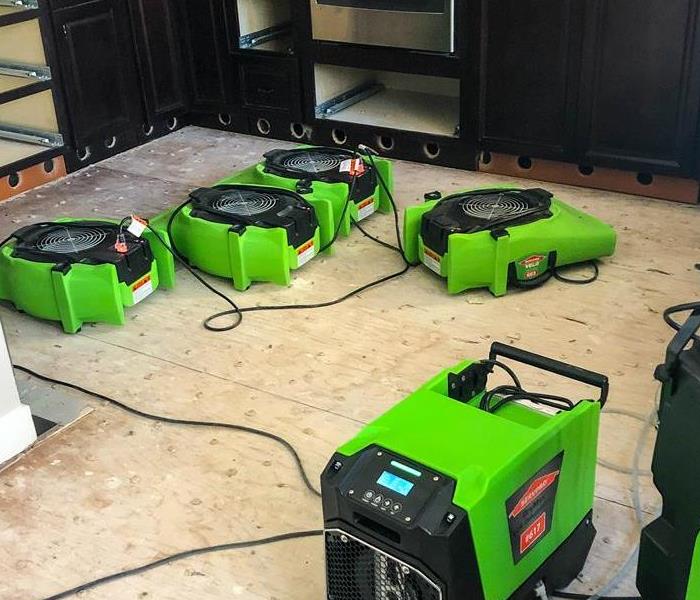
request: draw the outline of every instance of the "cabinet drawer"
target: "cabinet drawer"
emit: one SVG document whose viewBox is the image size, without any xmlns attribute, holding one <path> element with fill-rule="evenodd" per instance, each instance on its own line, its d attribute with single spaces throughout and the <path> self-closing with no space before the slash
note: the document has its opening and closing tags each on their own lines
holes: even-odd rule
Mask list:
<svg viewBox="0 0 700 600">
<path fill-rule="evenodd" d="M 291 64 L 285 62 L 274 66 L 270 64 L 244 64 L 240 66 L 242 97 L 244 106 L 254 108 L 263 108 L 288 111 L 293 111 L 298 102 L 299 86 L 298 78 L 295 70 Z"/>
</svg>

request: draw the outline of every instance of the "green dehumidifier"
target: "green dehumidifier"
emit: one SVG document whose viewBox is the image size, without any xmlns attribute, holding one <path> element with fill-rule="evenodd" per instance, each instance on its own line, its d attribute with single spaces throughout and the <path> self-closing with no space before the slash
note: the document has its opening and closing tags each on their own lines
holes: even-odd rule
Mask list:
<svg viewBox="0 0 700 600">
<path fill-rule="evenodd" d="M 392 210 L 389 194 L 382 183 L 382 180 L 391 193 L 393 186 L 392 166 L 388 160 L 380 158 L 369 159 L 351 151 L 340 148 L 314 147 L 302 147 L 294 149 L 277 149 L 266 153 L 262 162 L 225 179 L 220 183 L 253 183 L 296 191 L 316 207 L 324 203 L 333 217 L 333 230 L 342 235 L 349 235 L 352 221 L 360 221 L 377 211 L 387 213 Z"/>
<path fill-rule="evenodd" d="M 589 261 L 613 254 L 616 243 L 616 232 L 607 224 L 554 198 L 552 194 L 541 189 L 490 188 L 459 192 L 441 199 L 439 192 L 428 193 L 423 205 L 408 208 L 405 213 L 404 232 L 406 255 L 413 262 L 420 261 L 437 274 L 447 279 L 448 293 L 457 293 L 474 288 L 487 287 L 496 296 L 505 295 L 509 284 L 525 288 L 537 287 L 553 276 L 560 277 L 556 272 L 559 267 Z"/>
<path fill-rule="evenodd" d="M 139 238 L 122 229 L 117 222 L 102 220 L 60 219 L 54 222 L 33 224 L 18 230 L 0 247 L 0 300 L 10 301 L 16 308 L 36 317 L 61 322 L 65 332 L 76 333 L 85 322 L 104 322 L 121 326 L 125 321 L 125 307 L 131 307 L 147 297 L 160 286 L 173 287 L 175 278 L 173 257 L 165 246 L 147 228 Z"/>
<path fill-rule="evenodd" d="M 253 281 L 267 281 L 289 286 L 292 271 L 299 268 L 316 256 L 322 246 L 318 214 L 327 225 L 332 220 L 323 204 L 317 211 L 313 205 L 295 192 L 266 186 L 219 183 L 213 187 L 194 190 L 186 203 L 151 220 L 151 226 L 160 233 L 169 236 L 177 252 L 192 265 L 210 274 L 231 279 L 236 289 L 247 290 Z"/>
<path fill-rule="evenodd" d="M 328 600 L 518 600 L 532 597 L 536 587 L 551 592 L 566 586 L 581 572 L 595 535 L 592 513 L 600 410 L 607 398 L 608 382 L 604 376 L 495 342 L 487 361 L 467 361 L 438 375 L 368 426 L 336 452 L 322 474 L 322 483 Z M 600 401 L 584 400 L 576 402 L 557 396 L 526 392 L 510 367 L 501 363 L 501 356 L 600 388 Z M 497 365 L 512 375 L 513 384 L 487 388 L 488 376 Z"/>
</svg>

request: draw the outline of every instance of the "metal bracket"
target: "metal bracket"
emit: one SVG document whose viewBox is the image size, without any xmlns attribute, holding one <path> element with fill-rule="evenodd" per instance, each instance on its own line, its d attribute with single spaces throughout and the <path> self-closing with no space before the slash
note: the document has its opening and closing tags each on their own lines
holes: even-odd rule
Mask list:
<svg viewBox="0 0 700 600">
<path fill-rule="evenodd" d="M 272 40 L 277 39 L 291 33 L 292 29 L 291 23 L 286 23 L 271 27 L 248 34 L 239 37 L 239 48 L 244 49 L 252 48 Z"/>
<path fill-rule="evenodd" d="M 50 67 L 42 65 L 33 65 L 0 61 L 0 75 L 6 75 L 31 79 L 39 81 L 47 81 L 51 79 L 51 72 Z"/>
<path fill-rule="evenodd" d="M 19 127 L 0 123 L 0 139 L 4 139 L 43 146 L 51 148 L 61 148 L 64 144 L 64 140 L 62 135 L 58 133 L 36 130 L 24 127 Z"/>
<path fill-rule="evenodd" d="M 38 9 L 38 0 L 0 0 L 0 6 L 5 7 L 9 7 L 31 9 Z"/>
<path fill-rule="evenodd" d="M 316 106 L 315 113 L 317 118 L 328 118 L 349 107 L 378 93 L 385 89 L 384 85 L 375 83 L 365 83 L 339 95 Z"/>
</svg>

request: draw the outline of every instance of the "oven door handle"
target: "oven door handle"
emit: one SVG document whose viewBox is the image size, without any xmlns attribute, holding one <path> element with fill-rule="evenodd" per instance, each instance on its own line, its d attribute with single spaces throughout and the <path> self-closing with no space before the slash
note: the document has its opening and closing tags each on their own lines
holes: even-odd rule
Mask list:
<svg viewBox="0 0 700 600">
<path fill-rule="evenodd" d="M 362 9 L 379 10 L 399 13 L 403 12 L 443 14 L 450 11 L 453 0 L 314 0 L 319 5 L 355 9 Z"/>
</svg>

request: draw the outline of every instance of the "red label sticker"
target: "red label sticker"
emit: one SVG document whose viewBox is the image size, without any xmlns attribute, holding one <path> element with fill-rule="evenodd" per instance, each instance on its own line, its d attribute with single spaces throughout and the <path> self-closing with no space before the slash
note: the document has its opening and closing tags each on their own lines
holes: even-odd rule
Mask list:
<svg viewBox="0 0 700 600">
<path fill-rule="evenodd" d="M 132 287 L 132 291 L 135 292 L 142 287 L 147 284 L 151 282 L 151 276 L 147 275 L 135 283 Z"/>
<path fill-rule="evenodd" d="M 546 513 L 542 513 L 520 536 L 520 553 L 522 554 L 530 548 L 543 536 L 547 529 L 547 520 Z"/>
<path fill-rule="evenodd" d="M 296 250 L 297 254 L 301 254 L 308 250 L 314 246 L 314 241 L 313 239 L 308 241 L 301 246 Z"/>
<path fill-rule="evenodd" d="M 534 255 L 520 261 L 520 265 L 528 269 L 536 268 L 546 257 L 542 255 Z"/>
<path fill-rule="evenodd" d="M 530 485 L 511 512 L 509 516 L 511 518 L 518 516 L 528 506 L 544 493 L 558 478 L 560 472 L 559 470 L 543 475 L 535 479 Z"/>
</svg>

